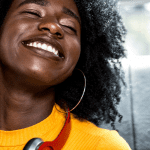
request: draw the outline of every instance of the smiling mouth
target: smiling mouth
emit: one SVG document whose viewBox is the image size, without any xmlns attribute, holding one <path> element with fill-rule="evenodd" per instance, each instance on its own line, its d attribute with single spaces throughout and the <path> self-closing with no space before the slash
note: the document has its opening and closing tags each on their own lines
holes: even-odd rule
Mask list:
<svg viewBox="0 0 150 150">
<path fill-rule="evenodd" d="M 49 43 L 45 41 L 39 40 L 41 41 L 37 40 L 38 41 L 33 40 L 29 40 L 27 41 L 23 41 L 22 44 L 26 47 L 28 47 L 33 48 L 38 50 L 34 52 L 37 52 L 38 54 L 40 49 L 42 51 L 43 51 L 48 54 L 49 53 L 53 54 L 53 56 L 60 58 L 64 58 L 64 57 L 60 50 L 59 51 L 56 47 Z M 41 53 L 40 51 L 40 55 Z"/>
</svg>

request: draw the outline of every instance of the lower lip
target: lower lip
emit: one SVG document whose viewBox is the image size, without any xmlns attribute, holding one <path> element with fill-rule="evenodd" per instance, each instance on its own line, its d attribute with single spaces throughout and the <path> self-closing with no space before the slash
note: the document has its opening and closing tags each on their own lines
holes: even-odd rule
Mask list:
<svg viewBox="0 0 150 150">
<path fill-rule="evenodd" d="M 56 61 L 62 61 L 63 59 L 63 58 L 56 56 L 54 53 L 40 49 L 39 48 L 31 47 L 28 46 L 23 44 L 24 47 L 32 52 L 37 55 L 41 57 L 43 57 L 48 59 L 52 59 Z"/>
</svg>

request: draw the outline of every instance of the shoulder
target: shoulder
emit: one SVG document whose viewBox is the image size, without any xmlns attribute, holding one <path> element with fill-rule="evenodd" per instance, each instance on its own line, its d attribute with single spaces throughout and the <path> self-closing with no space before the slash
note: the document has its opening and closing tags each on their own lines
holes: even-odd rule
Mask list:
<svg viewBox="0 0 150 150">
<path fill-rule="evenodd" d="M 126 141 L 119 135 L 117 131 L 111 130 L 113 131 L 108 130 L 108 132 L 104 134 L 103 133 L 103 138 L 99 140 L 99 142 L 97 146 L 97 149 L 95 150 L 131 150 L 131 149 Z"/>
<path fill-rule="evenodd" d="M 91 145 L 93 145 L 95 150 L 131 150 L 131 149 L 125 140 L 119 135 L 117 131 L 100 128 L 96 126 L 92 123 L 87 121 L 82 122 L 76 119 L 72 119 L 72 124 L 74 135 L 74 137 L 76 133 L 78 136 L 79 137 L 83 137 L 81 138 L 85 140 L 81 142 L 87 143 L 91 143 Z"/>
</svg>

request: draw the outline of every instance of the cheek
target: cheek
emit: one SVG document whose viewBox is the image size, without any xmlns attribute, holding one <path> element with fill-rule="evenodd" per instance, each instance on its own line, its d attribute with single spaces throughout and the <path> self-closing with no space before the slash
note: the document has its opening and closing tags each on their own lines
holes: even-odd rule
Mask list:
<svg viewBox="0 0 150 150">
<path fill-rule="evenodd" d="M 24 29 L 24 31 L 26 30 L 25 26 L 23 26 L 19 23 L 17 21 L 15 22 L 8 22 L 4 23 L 4 26 L 0 36 L 0 50 L 1 48 L 0 53 L 2 54 L 3 52 L 3 55 L 1 55 L 2 57 L 5 53 L 5 56 L 7 56 L 9 50 L 9 56 L 13 57 L 14 51 L 13 51 L 18 45 L 17 46 L 19 37 Z M 12 49 L 11 51 L 8 49 Z"/>
<path fill-rule="evenodd" d="M 23 32 L 27 31 L 28 26 L 22 21 L 23 22 L 16 20 L 14 21 L 6 22 L 4 25 L 4 26 L 0 39 L 2 42 L 3 43 L 5 43 L 6 42 L 9 47 L 13 44 L 15 44 L 22 34 Z"/>
<path fill-rule="evenodd" d="M 74 60 L 78 60 L 80 55 L 81 48 L 81 44 L 79 39 L 77 38 L 69 38 L 69 40 L 67 40 L 67 45 L 66 43 L 68 50 L 69 48 L 68 52 L 69 50 L 70 54 Z"/>
<path fill-rule="evenodd" d="M 79 41 L 76 39 L 72 39 L 72 41 L 68 42 L 67 43 L 67 57 L 66 64 L 67 64 L 70 71 L 70 76 L 72 73 L 72 72 L 74 69 L 79 59 L 80 55 L 81 48 L 80 41 Z"/>
<path fill-rule="evenodd" d="M 3 26 L 4 26 L 3 29 L 3 33 L 4 31 L 6 35 L 7 33 L 6 37 L 8 34 L 8 38 L 11 38 L 11 40 L 18 37 L 18 39 L 20 35 L 21 37 L 21 35 L 27 33 L 25 32 L 30 32 L 30 30 L 31 30 L 37 26 L 35 22 L 35 21 L 24 18 L 25 19 L 19 18 L 15 18 L 11 19 L 7 20 L 9 19 L 7 19 Z M 12 38 L 13 35 L 13 39 Z"/>
<path fill-rule="evenodd" d="M 3 64 L 7 66 L 14 66 L 19 63 L 17 63 L 19 54 L 19 48 L 21 44 L 21 40 L 22 38 L 26 33 L 31 28 L 30 23 L 29 26 L 26 22 L 26 20 L 22 20 L 24 21 L 18 19 L 18 20 L 13 19 L 9 19 L 9 21 L 5 20 L 7 21 L 3 24 L 3 29 L 0 35 L 0 59 Z M 30 28 L 28 27 L 30 26 Z"/>
<path fill-rule="evenodd" d="M 69 45 L 73 48 L 71 49 L 72 51 L 71 52 L 73 56 L 73 58 L 77 59 L 75 60 L 76 62 L 76 64 L 79 59 L 81 51 L 81 45 L 80 41 L 76 40 L 75 40 L 73 45 Z M 71 43 L 70 42 L 70 44 L 71 44 Z"/>
</svg>

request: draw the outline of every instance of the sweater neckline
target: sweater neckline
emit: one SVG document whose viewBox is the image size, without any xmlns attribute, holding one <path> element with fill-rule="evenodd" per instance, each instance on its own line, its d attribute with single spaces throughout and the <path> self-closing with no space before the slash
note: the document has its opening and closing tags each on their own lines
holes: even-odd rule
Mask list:
<svg viewBox="0 0 150 150">
<path fill-rule="evenodd" d="M 9 131 L 0 130 L 0 146 L 9 146 L 24 145 L 28 140 L 33 138 L 34 137 L 41 137 L 45 134 L 50 131 L 57 126 L 55 125 L 61 122 L 59 121 L 65 120 L 65 119 L 64 115 L 57 111 L 55 107 L 53 107 L 52 113 L 46 118 L 42 121 L 36 124 L 29 127 L 17 130 Z M 58 107 L 60 111 L 61 110 L 59 106 L 57 104 L 57 109 Z"/>
</svg>

